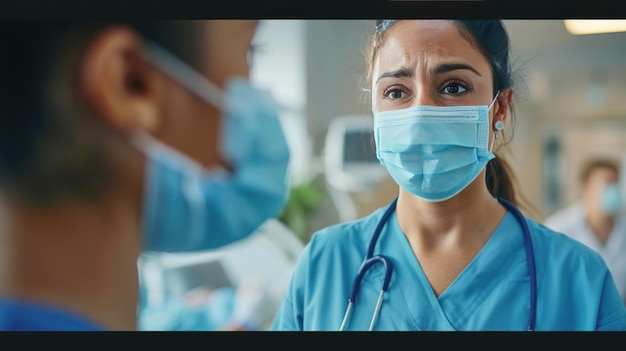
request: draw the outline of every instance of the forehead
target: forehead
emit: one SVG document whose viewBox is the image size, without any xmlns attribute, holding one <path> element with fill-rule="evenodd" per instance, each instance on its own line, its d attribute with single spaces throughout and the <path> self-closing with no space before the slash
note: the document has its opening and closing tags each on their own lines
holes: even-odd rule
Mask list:
<svg viewBox="0 0 626 351">
<path fill-rule="evenodd" d="M 469 41 L 470 35 L 462 36 L 459 28 L 454 22 L 447 20 L 402 20 L 391 26 L 383 39 L 374 62 L 374 76 L 382 72 L 404 66 L 414 67 L 419 64 L 429 64 L 439 62 L 443 60 L 469 63 L 473 66 L 483 67 L 489 67 L 488 61 L 479 48 Z"/>
</svg>

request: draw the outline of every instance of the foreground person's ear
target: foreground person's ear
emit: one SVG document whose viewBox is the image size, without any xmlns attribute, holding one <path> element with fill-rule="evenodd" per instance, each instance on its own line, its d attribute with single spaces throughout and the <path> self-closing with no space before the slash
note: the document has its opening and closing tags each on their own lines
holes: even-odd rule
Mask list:
<svg viewBox="0 0 626 351">
<path fill-rule="evenodd" d="M 99 117 L 103 119 L 107 124 L 124 133 L 131 133 L 139 129 L 152 130 L 157 126 L 160 119 L 160 111 L 159 107 L 163 96 L 163 86 L 165 78 L 161 75 L 142 58 L 143 52 L 141 39 L 133 30 L 123 27 L 115 27 L 101 32 L 86 48 L 80 62 L 78 77 L 81 91 L 88 104 Z"/>
</svg>

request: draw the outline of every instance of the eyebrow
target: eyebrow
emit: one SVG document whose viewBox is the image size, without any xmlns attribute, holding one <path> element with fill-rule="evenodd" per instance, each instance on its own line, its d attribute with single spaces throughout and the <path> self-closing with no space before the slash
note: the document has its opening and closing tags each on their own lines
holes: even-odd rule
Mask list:
<svg viewBox="0 0 626 351">
<path fill-rule="evenodd" d="M 376 83 L 380 80 L 384 78 L 410 78 L 414 76 L 414 71 L 411 69 L 404 67 L 400 68 L 400 69 L 383 73 L 377 78 Z"/>
<path fill-rule="evenodd" d="M 473 72 L 479 76 L 482 76 L 478 71 L 471 66 L 466 64 L 458 63 L 453 63 L 449 64 L 442 64 L 437 66 L 433 69 L 431 71 L 432 74 L 435 75 L 444 73 L 456 70 L 465 69 L 469 70 Z"/>
<path fill-rule="evenodd" d="M 478 75 L 478 76 L 482 76 L 478 71 L 471 66 L 466 64 L 458 63 L 453 63 L 449 64 L 442 64 L 437 66 L 431 70 L 431 74 L 435 75 L 462 69 L 466 69 L 471 71 Z M 376 83 L 380 80 L 384 78 L 410 78 L 414 76 L 414 70 L 404 67 L 400 68 L 400 69 L 383 73 L 377 78 Z"/>
</svg>

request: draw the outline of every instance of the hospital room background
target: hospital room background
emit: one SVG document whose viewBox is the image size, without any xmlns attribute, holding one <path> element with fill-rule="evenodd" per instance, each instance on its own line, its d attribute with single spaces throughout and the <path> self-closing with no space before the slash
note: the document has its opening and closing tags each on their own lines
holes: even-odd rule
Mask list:
<svg viewBox="0 0 626 351">
<path fill-rule="evenodd" d="M 374 20 L 263 20 L 254 41 L 251 76 L 252 82 L 270 91 L 281 106 L 281 120 L 291 152 L 291 193 L 286 207 L 279 217 L 266 223 L 247 239 L 215 251 L 187 254 L 145 254 L 140 260 L 141 279 L 144 287 L 143 306 L 154 307 L 141 325 L 144 329 L 181 329 L 183 324 L 172 325 L 173 314 L 159 309 L 169 299 L 182 299 L 191 291 L 203 288 L 213 291 L 227 288 L 232 292 L 229 299 L 214 299 L 225 320 L 232 311 L 257 315 L 259 329 L 267 328 L 285 289 L 297 257 L 313 232 L 329 225 L 358 218 L 391 201 L 397 192 L 397 187 L 376 159 L 371 134 L 372 118 L 365 91 L 365 47 L 374 26 Z M 611 157 L 626 166 L 626 32 L 573 35 L 562 20 L 504 20 L 511 39 L 513 67 L 519 77 L 516 87 L 514 134 L 507 155 L 513 166 L 523 193 L 538 210 L 538 220 L 577 200 L 580 195 L 578 185 L 579 169 L 584 161 L 593 156 Z M 244 307 L 237 307 L 243 298 L 250 300 Z M 206 328 L 218 328 L 216 322 Z"/>
</svg>

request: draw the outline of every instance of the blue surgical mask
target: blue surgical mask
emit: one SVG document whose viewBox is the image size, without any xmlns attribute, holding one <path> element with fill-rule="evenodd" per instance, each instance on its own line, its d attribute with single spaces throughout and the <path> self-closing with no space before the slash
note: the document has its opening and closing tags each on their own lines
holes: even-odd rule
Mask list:
<svg viewBox="0 0 626 351">
<path fill-rule="evenodd" d="M 377 158 L 386 168 L 393 179 L 405 190 L 429 202 L 440 202 L 454 197 L 472 182 L 495 155 L 488 149 L 489 139 L 489 111 L 496 99 L 497 95 L 489 106 L 416 106 L 404 109 L 379 112 L 374 112 L 374 133 Z"/>
<path fill-rule="evenodd" d="M 130 141 L 148 156 L 145 184 L 143 216 L 144 250 L 168 252 L 213 249 L 246 237 L 252 233 L 267 219 L 277 216 L 287 200 L 289 151 L 278 116 L 278 107 L 269 95 L 252 87 L 246 79 L 235 79 L 228 82 L 223 91 L 201 75 L 158 46 L 150 45 L 148 59 L 163 72 L 192 92 L 223 111 L 222 130 L 220 136 L 220 151 L 234 169 L 233 173 L 220 169 L 206 169 L 190 158 L 146 133 L 136 134 Z"/>
<path fill-rule="evenodd" d="M 620 210 L 622 205 L 622 201 L 621 192 L 618 184 L 614 183 L 606 186 L 603 190 L 601 194 L 601 204 L 604 211 L 610 215 L 614 215 L 618 214 Z"/>
</svg>

